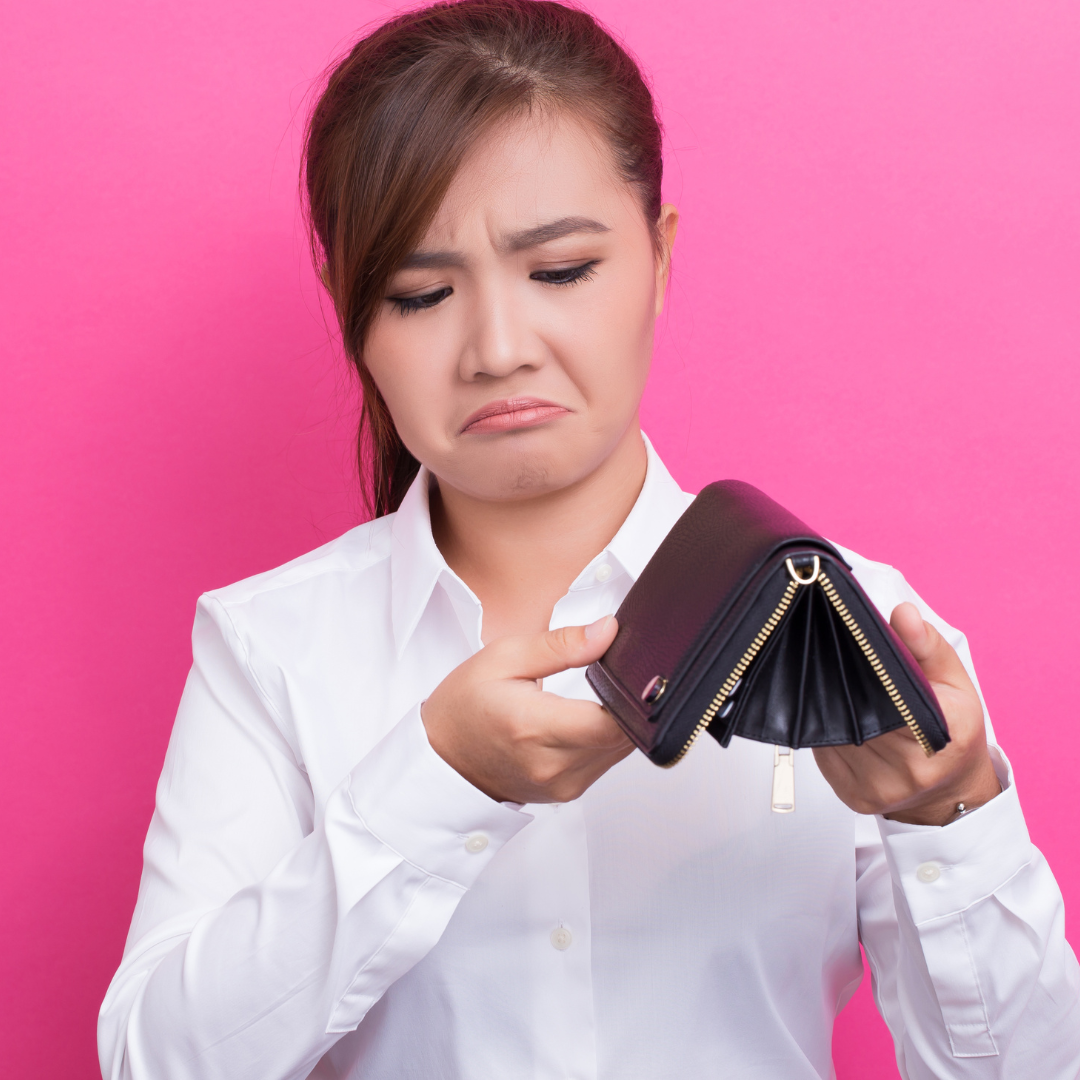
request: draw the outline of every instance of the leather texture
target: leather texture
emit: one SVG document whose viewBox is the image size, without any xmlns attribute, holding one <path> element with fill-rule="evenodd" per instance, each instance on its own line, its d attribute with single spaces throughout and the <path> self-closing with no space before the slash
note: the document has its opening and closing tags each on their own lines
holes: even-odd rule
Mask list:
<svg viewBox="0 0 1080 1080">
<path fill-rule="evenodd" d="M 753 486 L 729 479 L 706 486 L 667 536 L 617 611 L 620 629 L 609 651 L 588 669 L 587 677 L 600 699 L 642 750 L 658 765 L 678 760 L 723 686 L 778 608 L 792 581 L 786 561 L 790 557 L 801 577 L 810 574 L 814 556 L 856 628 L 847 625 L 820 580 L 800 587 L 746 669 L 736 691 L 727 698 L 707 729 L 725 747 L 734 735 L 790 747 L 858 744 L 908 723 L 863 649 L 869 646 L 931 750 L 941 750 L 950 738 L 934 694 L 914 659 L 863 592 L 837 551 L 804 523 Z M 650 704 L 642 695 L 656 677 L 664 681 L 662 693 Z"/>
</svg>

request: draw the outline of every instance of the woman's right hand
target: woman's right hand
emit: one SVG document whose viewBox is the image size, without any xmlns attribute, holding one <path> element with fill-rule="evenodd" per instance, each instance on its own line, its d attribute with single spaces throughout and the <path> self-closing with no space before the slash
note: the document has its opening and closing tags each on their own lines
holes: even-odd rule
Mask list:
<svg viewBox="0 0 1080 1080">
<path fill-rule="evenodd" d="M 430 744 L 440 756 L 473 785 L 497 801 L 524 803 L 566 802 L 575 799 L 612 766 L 629 754 L 635 747 L 606 710 L 594 702 L 563 698 L 542 690 L 538 681 L 567 669 L 584 666 L 600 658 L 616 636 L 616 618 L 608 616 L 587 627 L 567 627 L 536 635 L 506 637 L 490 643 L 450 673 L 423 704 L 421 713 Z"/>
</svg>

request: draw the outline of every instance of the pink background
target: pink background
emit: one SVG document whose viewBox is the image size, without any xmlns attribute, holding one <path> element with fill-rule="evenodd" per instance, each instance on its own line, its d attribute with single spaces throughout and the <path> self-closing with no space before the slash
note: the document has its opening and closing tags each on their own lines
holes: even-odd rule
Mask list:
<svg viewBox="0 0 1080 1080">
<path fill-rule="evenodd" d="M 0 478 L 2 555 L 0 820 L 5 821 L 0 889 L 0 1058 L 8 1075 L 79 1080 L 95 1076 L 94 1022 L 132 910 L 153 791 L 189 658 L 189 630 L 197 594 L 289 559 L 360 520 L 349 449 L 356 404 L 321 315 L 297 212 L 297 147 L 311 81 L 362 27 L 392 10 L 380 2 L 40 0 L 5 11 L 3 85 Z M 686 488 L 729 475 L 758 483 L 829 536 L 898 566 L 946 618 L 967 630 L 1000 738 L 1012 756 L 1034 839 L 1050 857 L 1073 913 L 1080 911 L 1080 859 L 1076 838 L 1077 456 L 1080 315 L 1080 7 L 1062 0 L 663 0 L 600 0 L 594 9 L 628 40 L 654 76 L 669 136 L 668 193 L 684 210 L 672 298 L 645 407 L 646 428 Z M 889 1045 L 864 989 L 837 1025 L 838 1075 L 855 1080 L 896 1076 Z"/>
</svg>

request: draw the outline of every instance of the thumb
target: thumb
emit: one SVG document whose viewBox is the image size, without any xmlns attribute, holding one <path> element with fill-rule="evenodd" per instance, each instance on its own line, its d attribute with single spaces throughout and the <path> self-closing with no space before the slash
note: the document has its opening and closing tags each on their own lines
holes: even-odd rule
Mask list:
<svg viewBox="0 0 1080 1080">
<path fill-rule="evenodd" d="M 618 628 L 617 620 L 612 616 L 606 616 L 586 627 L 580 626 L 564 627 L 541 634 L 503 639 L 497 662 L 502 677 L 530 679 L 541 679 L 571 668 L 583 667 L 600 658 L 606 651 L 614 639 Z"/>
<path fill-rule="evenodd" d="M 957 654 L 934 626 L 923 620 L 916 606 L 909 602 L 903 602 L 893 610 L 890 620 L 891 626 L 917 661 L 930 682 L 954 685 L 961 685 L 967 682 L 966 672 Z"/>
</svg>

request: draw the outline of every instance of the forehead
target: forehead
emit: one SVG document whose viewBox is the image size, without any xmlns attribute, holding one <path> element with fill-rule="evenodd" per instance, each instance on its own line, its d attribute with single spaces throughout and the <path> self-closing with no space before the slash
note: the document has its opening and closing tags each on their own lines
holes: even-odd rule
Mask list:
<svg viewBox="0 0 1080 1080">
<path fill-rule="evenodd" d="M 589 122 L 566 112 L 543 112 L 503 121 L 481 137 L 466 157 L 455 176 L 425 238 L 425 244 L 453 242 L 478 229 L 502 234 L 569 217 L 584 217 L 603 222 L 610 229 L 626 228 L 634 217 L 644 221 L 637 193 L 618 172 L 611 148 L 600 131 Z"/>
</svg>

